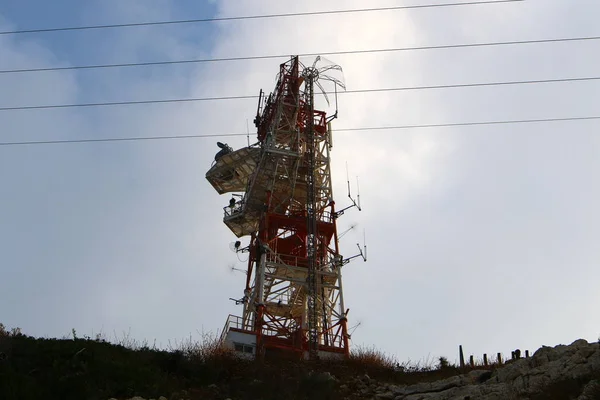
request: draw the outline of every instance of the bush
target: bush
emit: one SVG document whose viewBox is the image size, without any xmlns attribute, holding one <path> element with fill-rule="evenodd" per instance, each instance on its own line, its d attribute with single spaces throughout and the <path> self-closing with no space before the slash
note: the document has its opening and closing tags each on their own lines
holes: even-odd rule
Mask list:
<svg viewBox="0 0 600 400">
<path fill-rule="evenodd" d="M 439 360 L 438 369 L 441 369 L 439 370 L 450 368 L 450 364 L 447 358 L 442 356 L 443 357 L 439 357 Z"/>
<path fill-rule="evenodd" d="M 373 347 L 358 346 L 352 350 L 348 361 L 352 364 L 358 364 L 365 367 L 372 368 L 390 369 L 391 370 L 397 368 L 399 364 L 394 356 L 388 355 Z"/>
</svg>

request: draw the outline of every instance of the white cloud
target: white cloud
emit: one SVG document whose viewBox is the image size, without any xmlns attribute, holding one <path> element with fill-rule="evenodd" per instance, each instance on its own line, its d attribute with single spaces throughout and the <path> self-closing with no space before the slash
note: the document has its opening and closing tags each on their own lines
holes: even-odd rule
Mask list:
<svg viewBox="0 0 600 400">
<path fill-rule="evenodd" d="M 362 322 L 353 337 L 354 343 L 373 343 L 403 359 L 454 354 L 458 343 L 477 354 L 568 342 L 580 337 L 595 339 L 598 330 L 592 307 L 600 300 L 595 289 L 600 195 L 594 172 L 599 170 L 597 122 L 586 122 L 386 131 L 336 132 L 333 151 L 335 191 L 338 204 L 346 202 L 345 162 L 360 181 L 364 212 L 348 211 L 340 223 L 340 230 L 356 222 L 359 226 L 344 238 L 344 252 L 351 256 L 366 227 L 369 263 L 352 262 L 345 270 L 345 292 L 352 325 Z M 131 326 L 133 336 L 163 341 L 183 337 L 198 329 L 217 330 L 235 307 L 226 299 L 240 295 L 244 276 L 227 271 L 234 258 L 227 245 L 235 239 L 221 222 L 221 208 L 228 200 L 215 194 L 203 177 L 217 148 L 210 140 L 0 148 L 7 200 L 0 237 L 12 247 L 5 256 L 11 278 L 21 283 L 3 287 L 22 304 L 16 313 L 6 311 L 9 321 L 34 334 L 64 334 L 75 324 L 78 331 L 125 331 Z M 188 32 L 159 28 L 121 31 L 97 49 L 109 61 L 262 55 L 525 39 L 585 35 L 593 30 L 589 20 L 596 3 L 575 10 L 559 0 L 518 4 L 227 22 L 219 22 L 216 38 L 208 50 Z M 358 89 L 592 75 L 599 65 L 595 42 L 469 49 L 326 56 L 343 67 L 348 89 Z M 571 116 L 597 113 L 598 83 L 582 83 L 339 95 L 340 117 L 333 128 Z M 21 102 L 76 102 L 92 76 L 103 89 L 93 93 L 101 98 L 124 99 L 256 94 L 259 88 L 271 91 L 280 59 L 157 68 L 24 76 L 11 82 Z M 11 114 L 11 130 L 35 139 L 51 127 L 50 137 L 144 136 L 205 133 L 244 132 L 256 109 L 253 101 L 220 102 Z M 99 3 L 93 13 L 115 21 L 168 19 L 172 5 L 137 1 L 112 9 Z M 290 3 L 219 1 L 220 15 L 243 15 L 323 9 L 320 2 Z M 3 38 L 0 53 L 20 62 L 7 66 L 69 64 L 33 42 L 27 47 Z M 363 7 L 359 1 L 344 1 L 331 8 Z M 555 21 L 562 12 L 572 15 L 557 28 Z M 10 96 L 0 95 L 2 104 L 20 104 Z M 235 148 L 246 144 L 244 136 L 230 141 Z M 390 1 L 372 6 L 396 5 Z"/>
</svg>

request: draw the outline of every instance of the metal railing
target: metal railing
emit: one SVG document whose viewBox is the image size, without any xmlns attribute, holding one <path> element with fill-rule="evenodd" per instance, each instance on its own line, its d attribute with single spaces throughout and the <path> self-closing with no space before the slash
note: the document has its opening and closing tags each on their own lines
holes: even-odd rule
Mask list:
<svg viewBox="0 0 600 400">
<path fill-rule="evenodd" d="M 244 201 L 239 201 L 235 203 L 236 204 L 225 206 L 227 207 L 223 207 L 224 213 L 224 219 L 227 219 L 239 213 L 243 210 L 244 206 Z"/>
<path fill-rule="evenodd" d="M 231 328 L 238 329 L 242 330 L 244 326 L 242 317 L 231 314 L 228 316 L 222 332 L 221 331 L 220 341 L 223 342 L 226 336 L 230 329 Z"/>
</svg>

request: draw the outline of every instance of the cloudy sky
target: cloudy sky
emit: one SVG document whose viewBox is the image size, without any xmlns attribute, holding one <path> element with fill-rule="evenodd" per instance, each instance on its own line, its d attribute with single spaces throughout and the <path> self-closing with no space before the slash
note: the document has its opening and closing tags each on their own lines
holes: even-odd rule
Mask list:
<svg viewBox="0 0 600 400">
<path fill-rule="evenodd" d="M 345 204 L 346 161 L 352 176 L 359 176 L 363 211 L 349 210 L 339 223 L 340 230 L 356 225 L 342 240 L 345 256 L 353 255 L 365 229 L 369 254 L 369 262 L 355 261 L 345 267 L 345 296 L 355 345 L 372 345 L 405 361 L 443 356 L 456 360 L 458 344 L 476 355 L 567 343 L 579 338 L 595 341 L 600 333 L 600 290 L 600 209 L 600 121 L 587 121 L 347 132 L 336 133 L 332 157 L 337 204 Z M 74 328 L 80 334 L 129 335 L 162 345 L 221 328 L 228 314 L 242 312 L 228 298 L 243 296 L 244 276 L 230 267 L 244 268 L 228 245 L 236 239 L 222 222 L 222 209 L 229 197 L 217 195 L 204 177 L 217 150 L 215 138 L 102 143 L 0 146 L 0 322 L 35 336 L 62 337 Z M 597 26 L 600 4 L 593 0 L 526 0 L 518 3 L 128 28 L 0 36 L 0 70 L 10 69 L 210 58 L 292 54 L 592 36 L 600 34 Z M 599 76 L 600 40 L 574 42 L 325 56 L 343 67 L 348 90 Z M 257 95 L 259 89 L 272 90 L 281 58 L 274 59 L 146 67 L 0 74 L 0 107 L 215 96 Z M 337 128 L 345 128 L 592 116 L 599 116 L 600 81 L 423 90 L 340 95 Z M 244 133 L 256 110 L 255 100 L 224 101 L 106 107 L 0 111 L 1 142 L 234 133 Z M 0 31 L 23 29 L 360 8 L 366 3 L 357 0 L 321 1 L 219 0 L 200 2 L 190 0 L 56 0 L 0 1 Z M 397 0 L 375 0 L 368 7 L 398 6 Z M 246 137 L 224 139 L 236 149 L 245 145 Z M 426 4 L 415 0 L 400 4 Z"/>
</svg>

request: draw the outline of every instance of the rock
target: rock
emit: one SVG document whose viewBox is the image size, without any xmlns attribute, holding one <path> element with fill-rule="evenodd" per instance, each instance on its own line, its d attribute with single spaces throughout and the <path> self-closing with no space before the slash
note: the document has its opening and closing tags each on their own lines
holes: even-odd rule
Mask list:
<svg viewBox="0 0 600 400">
<path fill-rule="evenodd" d="M 579 339 L 575 341 L 569 346 L 574 347 L 585 347 L 589 346 L 589 344 L 586 340 L 582 339 Z"/>
<path fill-rule="evenodd" d="M 522 376 L 526 371 L 530 369 L 527 359 L 520 359 L 522 360 L 517 360 L 512 363 L 501 368 L 496 371 L 497 381 L 500 382 L 510 382 L 514 381 L 517 377 Z"/>
<path fill-rule="evenodd" d="M 311 371 L 309 375 L 310 378 L 314 381 L 319 383 L 332 382 L 336 381 L 336 378 L 329 372 L 321 372 L 315 373 Z"/>
<path fill-rule="evenodd" d="M 551 361 L 554 359 L 556 351 L 552 348 L 547 346 L 543 346 L 535 352 L 532 357 L 532 358 L 536 363 L 537 366 L 543 365 Z"/>
<path fill-rule="evenodd" d="M 393 400 L 497 400 L 538 398 L 542 394 L 547 394 L 554 383 L 561 382 L 578 382 L 581 393 L 577 400 L 585 400 L 600 399 L 600 346 L 596 343 L 589 343 L 584 340 L 576 340 L 570 346 L 561 345 L 553 347 L 544 346 L 535 352 L 532 357 L 518 359 L 492 370 L 472 370 L 467 373 L 432 382 L 422 382 L 410 385 L 395 385 L 378 381 L 365 374 L 348 377 L 339 385 L 339 399 L 357 400 L 362 399 Z M 308 376 L 313 383 L 324 383 L 334 389 L 338 380 L 332 373 L 311 371 Z M 215 383 L 207 387 L 213 390 L 212 396 L 218 397 L 220 388 Z M 263 384 L 260 380 L 255 379 L 250 385 Z M 137 396 L 131 400 L 143 400 Z M 161 396 L 158 400 L 168 400 Z"/>
<path fill-rule="evenodd" d="M 596 378 L 600 372 L 600 347 L 597 343 L 590 344 L 584 340 L 577 340 L 568 346 L 542 347 L 530 358 L 517 359 L 493 371 L 487 370 L 474 370 L 460 376 L 456 376 L 433 382 L 423 382 L 409 386 L 378 385 L 373 397 L 373 390 L 360 392 L 363 397 L 379 399 L 412 400 L 455 400 L 475 399 L 488 400 L 523 399 L 539 396 L 549 385 L 563 380 L 584 382 L 589 381 L 578 400 L 600 399 L 600 383 Z"/>
<path fill-rule="evenodd" d="M 590 346 L 584 347 L 579 348 L 577 354 L 579 354 L 583 357 L 587 359 L 588 358 L 595 353 L 595 351 L 594 346 Z"/>
<path fill-rule="evenodd" d="M 581 394 L 577 399 L 578 400 L 597 400 L 600 394 L 600 380 L 592 380 L 585 386 Z"/>
<path fill-rule="evenodd" d="M 405 386 L 390 385 L 389 388 L 390 392 L 391 391 L 396 395 L 403 393 L 404 391 Z"/>
<path fill-rule="evenodd" d="M 455 387 L 459 386 L 462 384 L 462 380 L 460 376 L 453 376 L 455 377 L 448 378 L 440 381 L 434 382 L 431 386 L 430 391 L 435 391 L 437 392 L 446 390 Z"/>
<path fill-rule="evenodd" d="M 492 373 L 491 371 L 487 370 L 475 370 L 471 371 L 467 374 L 468 378 L 468 380 L 472 383 L 482 383 L 489 379 L 491 377 Z"/>
</svg>

